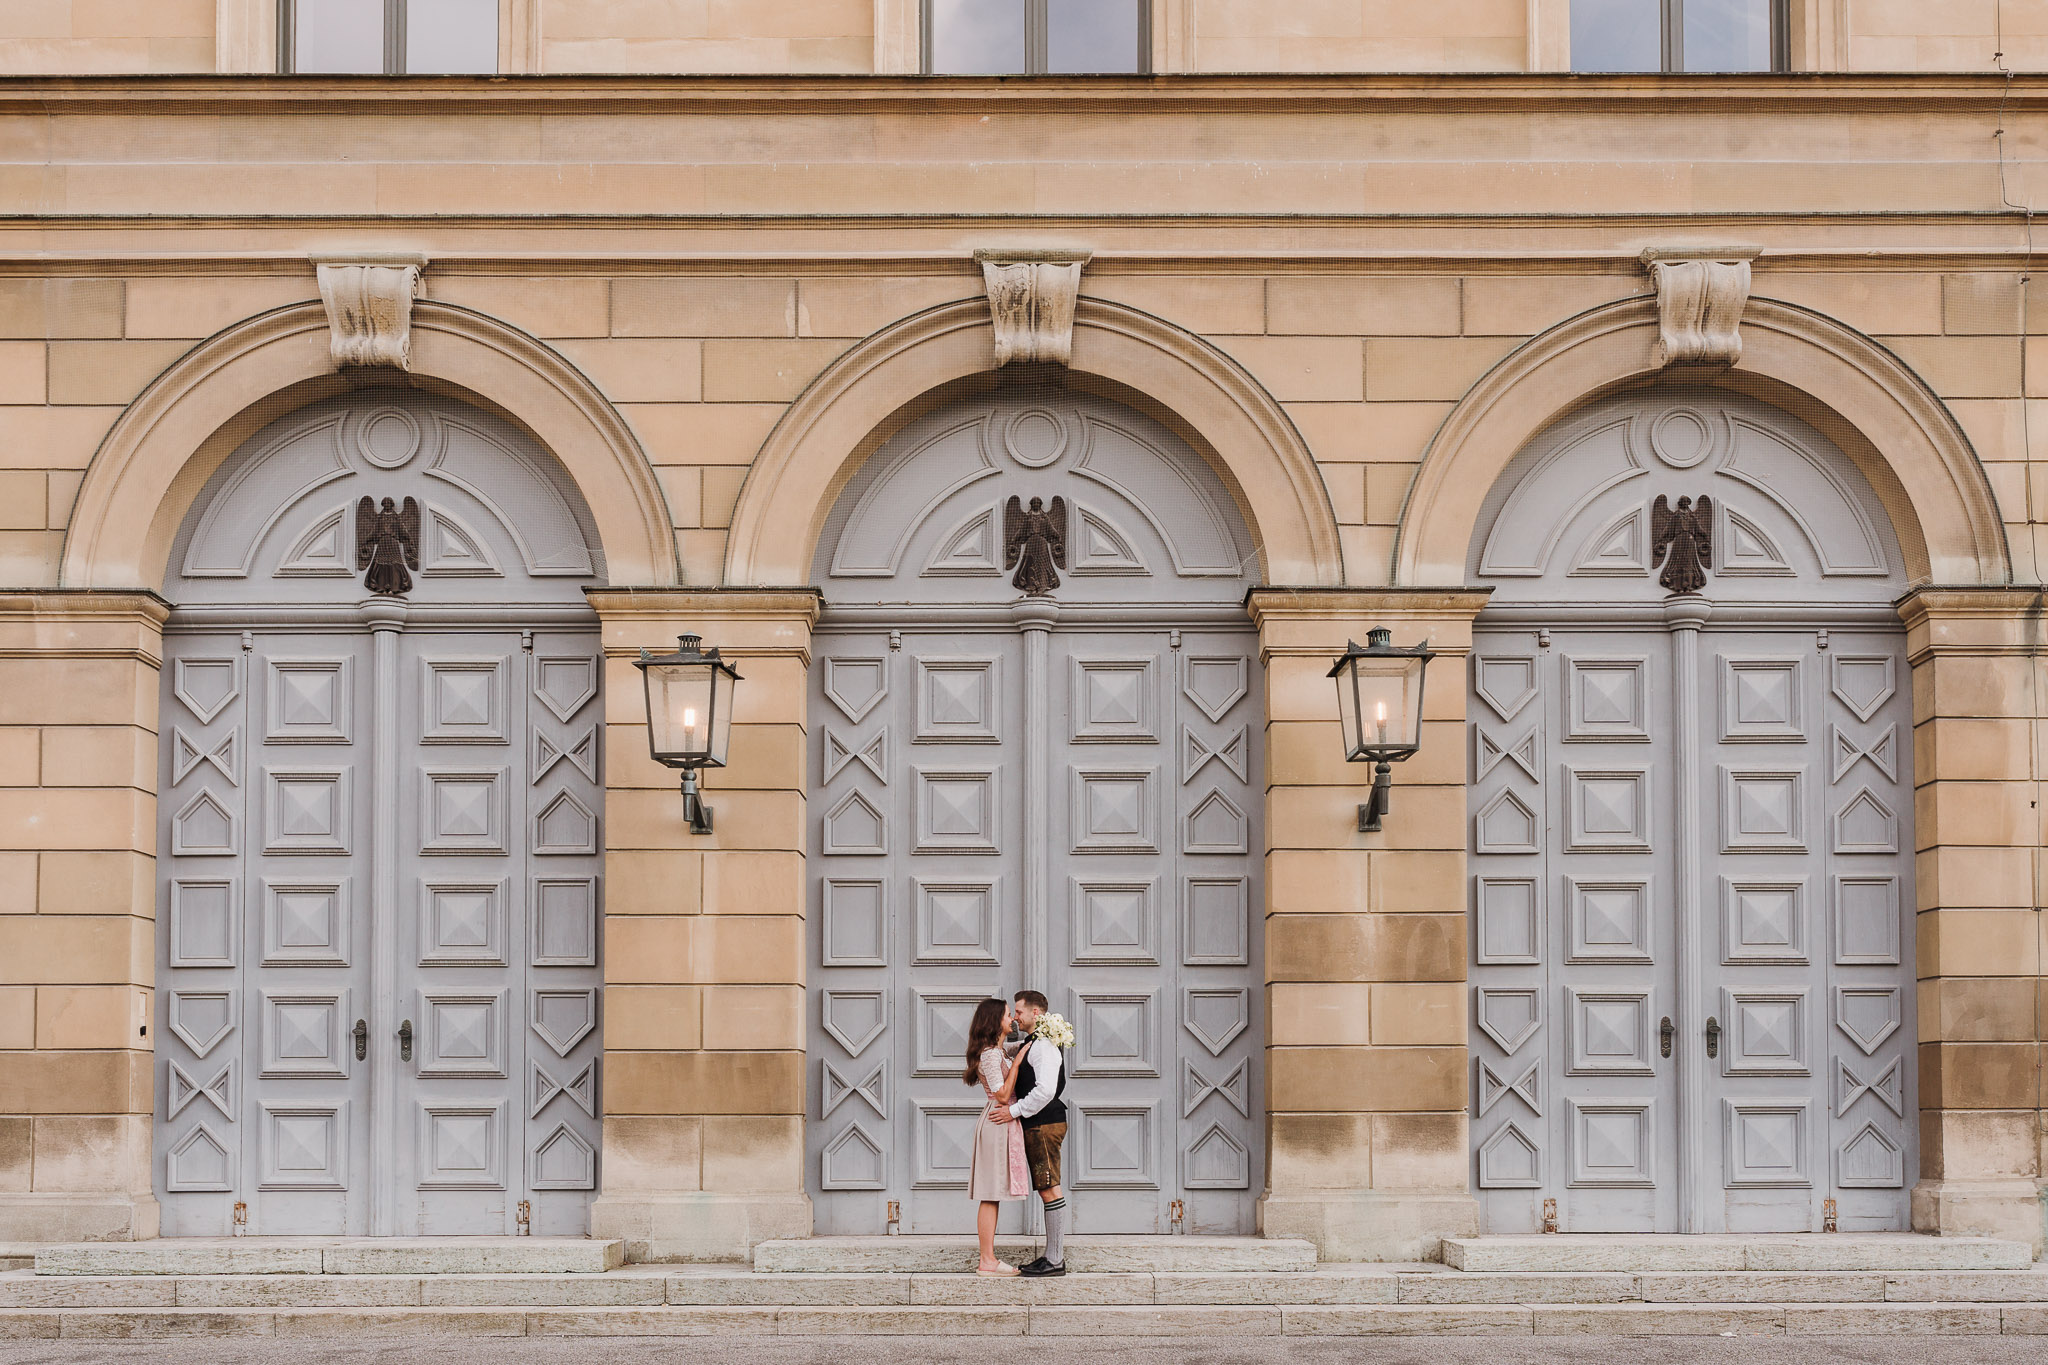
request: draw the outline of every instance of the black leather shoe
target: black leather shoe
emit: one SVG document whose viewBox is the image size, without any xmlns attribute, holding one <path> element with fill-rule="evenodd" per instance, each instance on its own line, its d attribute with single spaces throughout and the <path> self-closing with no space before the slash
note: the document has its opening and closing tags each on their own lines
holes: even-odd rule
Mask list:
<svg viewBox="0 0 2048 1365">
<path fill-rule="evenodd" d="M 1020 1275 L 1037 1278 L 1041 1277 L 1062 1276 L 1067 1273 L 1063 1264 L 1051 1264 L 1042 1256 L 1028 1265 L 1020 1268 Z"/>
<path fill-rule="evenodd" d="M 1043 1273 L 1048 1264 L 1042 1255 L 1029 1262 L 1018 1265 L 1020 1274 L 1028 1276 L 1035 1276 Z"/>
</svg>

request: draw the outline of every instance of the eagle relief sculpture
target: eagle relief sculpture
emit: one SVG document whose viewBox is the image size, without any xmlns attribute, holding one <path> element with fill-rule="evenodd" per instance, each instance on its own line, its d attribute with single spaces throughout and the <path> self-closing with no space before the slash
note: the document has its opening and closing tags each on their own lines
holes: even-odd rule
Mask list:
<svg viewBox="0 0 2048 1365">
<path fill-rule="evenodd" d="M 1661 558 L 1664 566 L 1658 582 L 1672 595 L 1697 593 L 1705 584 L 1711 564 L 1712 501 L 1704 494 L 1696 500 L 1681 496 L 1675 510 L 1670 508 L 1665 497 L 1659 494 L 1651 508 L 1652 554 L 1653 565 Z"/>
<path fill-rule="evenodd" d="M 365 585 L 372 594 L 397 597 L 411 591 L 412 579 L 408 570 L 417 570 L 422 517 L 418 503 L 409 495 L 398 508 L 389 496 L 382 499 L 381 509 L 371 496 L 361 497 L 356 510 L 357 569 L 366 570 Z"/>
<path fill-rule="evenodd" d="M 1048 510 L 1040 498 L 1032 497 L 1027 511 L 1017 496 L 1011 496 L 1006 504 L 1004 523 L 1005 554 L 1004 567 L 1017 569 L 1011 582 L 1029 596 L 1046 596 L 1061 583 L 1056 569 L 1066 567 L 1067 508 L 1063 498 L 1055 495 Z"/>
</svg>

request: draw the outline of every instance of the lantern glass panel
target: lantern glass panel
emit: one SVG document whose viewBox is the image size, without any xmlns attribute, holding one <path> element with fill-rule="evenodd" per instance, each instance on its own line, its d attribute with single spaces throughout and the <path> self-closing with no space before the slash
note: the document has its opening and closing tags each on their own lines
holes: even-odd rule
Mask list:
<svg viewBox="0 0 2048 1365">
<path fill-rule="evenodd" d="M 729 704 L 729 686 L 717 666 L 709 664 L 656 665 L 646 669 L 651 751 L 658 761 L 689 766 L 724 766 L 730 729 Z"/>
<path fill-rule="evenodd" d="M 1344 699 L 1348 713 L 1345 718 L 1347 751 L 1352 752 L 1415 748 L 1419 746 L 1422 680 L 1425 661 L 1415 656 L 1379 658 L 1358 657 L 1349 669 L 1355 696 Z"/>
</svg>

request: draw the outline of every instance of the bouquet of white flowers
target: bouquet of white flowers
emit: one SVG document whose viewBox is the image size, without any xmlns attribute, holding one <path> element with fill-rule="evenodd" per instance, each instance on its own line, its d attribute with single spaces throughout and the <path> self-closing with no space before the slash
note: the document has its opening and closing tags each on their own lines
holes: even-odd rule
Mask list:
<svg viewBox="0 0 2048 1365">
<path fill-rule="evenodd" d="M 1070 1049 L 1075 1045 L 1075 1036 L 1073 1028 L 1059 1013 L 1047 1013 L 1040 1018 L 1032 1030 L 1032 1037 L 1052 1042 L 1057 1048 Z"/>
</svg>

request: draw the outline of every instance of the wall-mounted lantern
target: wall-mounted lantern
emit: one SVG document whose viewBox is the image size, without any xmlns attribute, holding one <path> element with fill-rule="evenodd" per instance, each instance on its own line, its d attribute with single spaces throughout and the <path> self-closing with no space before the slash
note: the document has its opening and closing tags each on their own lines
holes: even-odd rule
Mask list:
<svg viewBox="0 0 2048 1365">
<path fill-rule="evenodd" d="M 1358 807 L 1360 832 L 1377 832 L 1389 807 L 1392 763 L 1410 758 L 1420 746 L 1426 666 L 1435 653 L 1425 644 L 1395 648 L 1388 628 L 1372 628 L 1363 649 L 1353 640 L 1328 674 L 1337 681 L 1346 761 L 1376 763 L 1370 799 Z"/>
<path fill-rule="evenodd" d="M 679 635 L 677 652 L 656 656 L 643 647 L 635 666 L 642 671 L 647 705 L 650 752 L 656 762 L 682 771 L 681 785 L 685 818 L 693 835 L 712 833 L 712 812 L 698 793 L 697 770 L 726 766 L 735 686 L 741 679 L 733 667 L 722 659 L 717 648 L 701 650 L 701 636 Z"/>
</svg>

